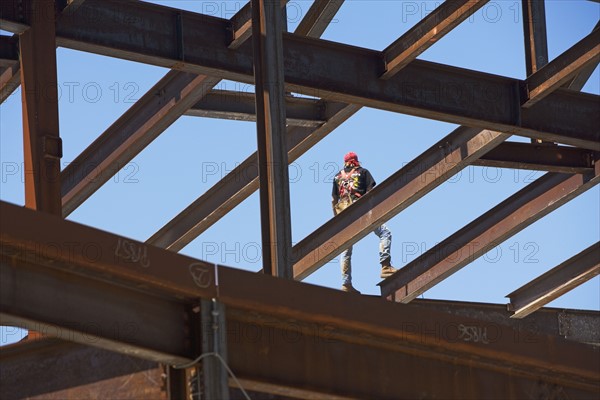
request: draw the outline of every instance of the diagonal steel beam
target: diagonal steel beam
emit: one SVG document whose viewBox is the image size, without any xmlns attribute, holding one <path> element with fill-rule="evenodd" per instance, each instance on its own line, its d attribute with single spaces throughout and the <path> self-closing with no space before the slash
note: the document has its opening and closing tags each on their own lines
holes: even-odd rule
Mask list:
<svg viewBox="0 0 600 400">
<path fill-rule="evenodd" d="M 556 91 L 545 98 L 540 106 L 522 111 L 519 88 L 523 81 L 417 60 L 412 62 L 392 79 L 382 82 L 379 76 L 382 67 L 381 52 L 353 47 L 337 43 L 304 38 L 291 34 L 283 34 L 286 90 L 299 93 L 424 117 L 563 143 L 595 150 L 600 149 L 600 116 L 597 112 L 598 96 L 586 94 L 567 94 Z M 253 70 L 250 46 L 242 46 L 233 52 L 227 46 L 231 25 L 230 21 L 160 6 L 144 2 L 87 0 L 72 16 L 62 17 L 56 29 L 60 46 L 167 67 L 177 66 L 180 70 L 246 82 L 252 82 Z M 177 15 L 181 15 L 181 30 L 177 28 Z M 97 16 L 92 24 L 85 15 Z M 166 27 L 158 33 L 155 26 Z M 112 14 L 119 18 L 107 18 Z"/>
<path fill-rule="evenodd" d="M 220 79 L 176 71 L 170 71 L 126 112 L 64 169 L 61 174 L 62 186 L 61 184 L 63 216 L 67 216 L 87 199 L 125 165 L 137 155 L 162 132 L 218 83 Z"/>
<path fill-rule="evenodd" d="M 501 203 L 437 245 L 412 262 L 405 266 L 393 275 L 380 283 L 382 296 L 391 297 L 400 302 L 407 303 L 425 291 L 484 254 L 497 245 L 600 182 L 600 163 L 596 162 L 594 173 L 572 175 L 568 174 L 548 173 Z"/>
<path fill-rule="evenodd" d="M 523 107 L 529 108 L 547 96 L 565 83 L 582 69 L 589 65 L 596 65 L 600 59 L 600 30 L 595 30 L 562 54 L 530 76 L 526 79 L 527 96 L 523 104 Z"/>
<path fill-rule="evenodd" d="M 389 79 L 439 40 L 489 1 L 490 0 L 447 0 L 440 4 L 420 22 L 391 44 L 383 51 L 383 55 L 385 63 L 385 70 L 381 76 L 382 79 Z"/>
<path fill-rule="evenodd" d="M 460 127 L 432 146 L 422 154 L 377 186 L 354 205 L 330 220 L 304 239 L 294 246 L 294 279 L 302 280 L 345 249 L 371 232 L 379 225 L 396 215 L 488 151 L 509 137 L 508 135 L 496 132 L 484 131 L 474 128 Z"/>
<path fill-rule="evenodd" d="M 345 0 L 315 0 L 300 23 L 298 25 L 294 33 L 298 35 L 310 37 L 320 37 L 325 31 L 342 5 Z"/>
<path fill-rule="evenodd" d="M 18 61 L 9 66 L 0 68 L 0 103 L 4 102 L 20 85 L 20 64 Z"/>
<path fill-rule="evenodd" d="M 534 170 L 569 173 L 582 173 L 591 172 L 594 167 L 594 160 L 600 159 L 600 153 L 598 152 L 566 146 L 562 146 L 542 144 L 533 144 L 513 142 L 504 142 L 484 155 L 479 159 L 473 162 L 473 165 L 479 166 Z"/>
<path fill-rule="evenodd" d="M 509 310 L 514 312 L 511 318 L 523 318 L 542 307 L 546 304 L 578 286 L 590 279 L 600 274 L 600 242 L 597 242 L 581 252 L 506 296 L 510 299 Z"/>
<path fill-rule="evenodd" d="M 587 82 L 595 70 L 598 65 L 598 62 L 594 63 L 591 63 L 582 68 L 571 80 L 562 85 L 563 87 L 572 89 L 577 90 L 581 90 Z M 600 21 L 594 27 L 593 31 L 600 29 Z"/>
<path fill-rule="evenodd" d="M 179 251 L 215 223 L 229 211 L 238 205 L 258 189 L 258 162 L 256 151 L 221 180 L 181 212 L 147 240 L 147 243 L 174 251 Z M 327 122 L 315 129 L 311 129 L 303 127 L 294 127 L 288 128 L 288 161 L 293 162 L 333 130 L 357 112 L 360 106 L 337 104 L 326 111 Z"/>
</svg>

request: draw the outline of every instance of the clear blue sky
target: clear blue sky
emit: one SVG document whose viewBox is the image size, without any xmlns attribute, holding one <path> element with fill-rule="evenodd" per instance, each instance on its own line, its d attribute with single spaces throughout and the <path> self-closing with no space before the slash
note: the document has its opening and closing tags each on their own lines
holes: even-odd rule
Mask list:
<svg viewBox="0 0 600 400">
<path fill-rule="evenodd" d="M 68 219 L 143 241 L 147 239 L 256 149 L 255 123 L 182 117 L 72 214 Z M 331 218 L 330 197 L 332 175 L 341 165 L 343 153 L 357 151 L 362 162 L 379 183 L 457 127 L 452 124 L 364 108 L 289 167 L 293 242 L 298 242 Z M 511 238 L 424 294 L 425 298 L 504 303 L 507 294 L 598 241 L 600 234 L 600 189 L 596 187 Z M 82 151 L 166 73 L 166 69 L 59 48 L 57 52 L 60 96 L 60 132 L 64 146 L 63 168 Z M 388 222 L 393 234 L 393 265 L 401 267 L 544 173 L 491 168 L 470 167 Z M 492 1 L 419 57 L 423 59 L 520 79 L 525 79 L 525 69 L 520 1 Z M 381 51 L 433 9 L 439 1 L 363 1 L 347 0 L 322 38 Z M 204 260 L 250 270 L 260 270 L 260 227 L 258 193 L 256 193 L 181 251 Z M 0 153 L 2 168 L 0 199 L 24 205 L 23 181 L 21 173 L 23 159 L 20 90 L 0 106 Z M 590 33 L 600 16 L 600 4 L 581 0 L 558 1 L 548 0 L 546 4 L 549 52 L 551 60 Z M 376 236 L 370 235 L 354 246 L 354 285 L 365 294 L 378 294 L 379 270 Z M 551 303 L 549 306 L 600 310 L 600 278 L 595 278 Z M 234 1 L 164 1 L 154 2 L 229 19 L 245 3 Z M 308 278 L 305 282 L 335 288 L 340 286 L 339 262 L 335 259 Z M 293 31 L 312 1 L 290 1 L 288 8 L 289 31 Z M 596 94 L 600 93 L 600 76 L 597 68 L 583 91 Z M 253 90 L 246 85 L 223 81 L 217 88 L 232 90 Z M 1 343 L 18 340 L 15 330 L 2 330 Z"/>
</svg>

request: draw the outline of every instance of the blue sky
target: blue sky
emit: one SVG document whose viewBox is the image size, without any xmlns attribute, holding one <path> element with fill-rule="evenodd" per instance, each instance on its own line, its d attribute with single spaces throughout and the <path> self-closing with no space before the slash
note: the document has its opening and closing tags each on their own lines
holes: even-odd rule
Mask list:
<svg viewBox="0 0 600 400">
<path fill-rule="evenodd" d="M 255 123 L 182 116 L 67 219 L 144 241 L 257 149 Z M 454 129 L 454 124 L 364 108 L 289 167 L 293 242 L 298 242 L 331 218 L 330 197 L 332 176 L 341 165 L 343 154 L 352 149 L 379 183 Z M 516 235 L 424 294 L 424 298 L 503 303 L 507 294 L 598 241 L 600 234 L 600 191 L 597 186 Z M 81 152 L 168 71 L 161 68 L 59 48 L 57 53 L 60 100 L 60 132 L 64 145 L 63 167 Z M 393 234 L 393 265 L 401 267 L 532 181 L 542 176 L 542 172 L 469 167 L 388 222 Z M 492 1 L 420 56 L 422 59 L 520 79 L 525 79 L 525 68 L 520 1 Z M 322 38 L 381 51 L 440 3 L 429 1 L 346 1 Z M 257 192 L 182 250 L 183 254 L 247 270 L 260 270 L 260 225 Z M 20 93 L 19 89 L 0 106 L 0 153 L 2 168 L 0 199 L 24 205 L 22 170 L 23 155 Z M 552 60 L 592 31 L 600 16 L 600 4 L 584 0 L 550 1 L 546 1 L 549 54 Z M 378 294 L 379 270 L 376 236 L 370 235 L 354 246 L 354 285 L 365 294 Z M 549 304 L 549 306 L 600 310 L 600 280 L 599 276 Z M 233 1 L 162 1 L 153 3 L 229 18 L 245 3 Z M 335 259 L 305 280 L 309 283 L 335 288 L 340 286 L 339 262 Z M 291 32 L 311 5 L 310 1 L 289 1 L 288 24 Z M 583 91 L 600 94 L 600 76 L 597 68 Z M 224 80 L 217 88 L 250 91 L 250 86 Z M 15 331 L 4 329 L 1 336 L 2 344 L 16 339 Z M 513 136 L 512 140 L 530 140 Z"/>
</svg>

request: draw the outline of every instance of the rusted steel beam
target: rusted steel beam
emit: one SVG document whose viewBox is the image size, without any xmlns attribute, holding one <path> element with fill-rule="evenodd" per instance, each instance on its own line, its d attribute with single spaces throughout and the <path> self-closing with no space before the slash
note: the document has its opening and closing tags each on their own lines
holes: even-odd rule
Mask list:
<svg viewBox="0 0 600 400">
<path fill-rule="evenodd" d="M 418 60 L 412 62 L 393 78 L 382 84 L 379 74 L 382 67 L 381 52 L 348 46 L 343 44 L 304 38 L 293 34 L 283 34 L 286 90 L 298 93 L 465 125 L 489 129 L 587 148 L 600 151 L 600 116 L 597 112 L 598 96 L 586 94 L 570 94 L 569 100 L 555 92 L 546 97 L 538 107 L 522 111 L 519 90 L 524 81 Z M 228 48 L 231 21 L 164 7 L 144 2 L 87 0 L 72 16 L 63 16 L 57 27 L 58 43 L 65 47 L 167 67 L 177 66 L 180 70 L 246 82 L 253 82 L 252 50 L 247 45 L 233 51 Z M 178 15 L 181 15 L 181 33 L 177 28 Z M 103 18 L 107 15 L 118 15 L 120 18 Z M 85 15 L 99 16 L 91 21 Z M 165 26 L 159 33 L 154 26 Z M 138 33 L 134 37 L 128 33 L 133 30 Z M 102 26 L 100 35 L 96 26 Z"/>
<path fill-rule="evenodd" d="M 12 66 L 14 64 L 19 62 L 19 40 L 17 35 L 9 36 L 4 35 L 0 35 L 0 67 L 4 68 Z"/>
<path fill-rule="evenodd" d="M 216 78 L 176 71 L 170 71 L 114 123 L 61 172 L 62 212 L 65 217 L 71 213 L 148 145 L 220 81 Z"/>
<path fill-rule="evenodd" d="M 216 184 L 187 207 L 146 241 L 150 244 L 175 251 L 179 251 L 220 219 L 229 211 L 238 205 L 258 189 L 258 168 L 257 153 L 255 152 L 235 168 Z M 361 107 L 352 105 L 335 104 L 324 111 L 327 122 L 315 129 L 311 129 L 303 127 L 288 127 L 288 161 L 293 162 L 333 130 L 353 115 Z"/>
<path fill-rule="evenodd" d="M 512 375 L 504 372 L 510 363 L 498 362 L 499 370 L 472 367 L 464 364 L 456 353 L 440 351 L 436 358 L 427 357 L 418 345 L 408 349 L 402 345 L 402 341 L 371 336 L 350 340 L 341 332 L 331 329 L 327 338 L 316 337 L 311 328 L 298 323 L 264 318 L 258 314 L 256 320 L 229 321 L 235 332 L 253 332 L 253 337 L 232 336 L 230 366 L 242 376 L 241 384 L 246 388 L 290 396 L 297 398 L 318 400 L 326 398 L 338 400 L 361 399 L 405 399 L 427 398 L 464 399 L 522 398 L 551 396 L 557 393 L 574 398 L 593 398 L 598 394 L 594 386 L 578 386 L 574 382 L 556 381 L 537 368 L 527 372 L 517 366 Z M 297 382 L 303 382 L 302 387 L 289 385 L 289 377 L 294 377 Z M 437 327 L 442 332 L 449 327 L 441 324 Z M 254 343 L 252 347 L 247 346 L 251 339 Z M 333 346 L 337 351 L 328 351 Z M 436 323 L 429 325 L 433 330 Z M 292 340 L 296 345 L 290 346 Z"/>
<path fill-rule="evenodd" d="M 190 109 L 184 115 L 193 116 L 249 121 L 256 121 L 255 97 L 254 93 L 220 90 L 212 90 Z M 308 127 L 317 127 L 325 122 L 323 112 L 327 106 L 323 100 L 310 99 L 290 96 L 285 96 L 286 112 L 286 122 L 288 125 Z"/>
<path fill-rule="evenodd" d="M 0 395 L 8 400 L 28 397 L 35 399 L 39 395 L 49 399 L 50 393 L 56 398 L 87 398 L 110 394 L 110 398 L 164 398 L 164 381 L 160 375 L 162 371 L 155 363 L 95 348 L 56 339 L 44 338 L 39 340 L 22 342 L 4 347 L 0 353 Z M 510 313 L 504 304 L 493 304 L 415 299 L 410 305 L 451 314 L 459 321 L 458 317 L 465 317 L 487 323 L 492 334 L 492 327 L 507 325 L 513 329 L 515 342 L 536 343 L 538 333 L 589 343 L 600 344 L 600 312 L 543 308 L 524 319 L 510 319 Z M 310 330 L 307 325 L 264 318 L 255 318 L 254 325 L 244 324 L 234 318 L 230 318 L 229 341 L 257 341 L 261 336 L 275 338 L 275 328 L 291 342 L 300 344 L 304 340 L 342 345 L 342 341 L 334 337 L 332 327 L 325 326 Z M 247 390 L 251 387 L 262 392 L 274 393 L 278 396 L 290 394 L 290 388 L 267 382 L 243 380 L 242 385 Z M 294 389 L 294 394 L 304 398 L 323 397 L 323 393 Z M 269 395 L 252 393 L 251 399 L 272 399 Z M 126 384 L 124 374 L 136 374 Z M 244 398 L 232 392 L 232 399 Z M 333 398 L 348 398 L 339 394 Z M 429 374 L 424 374 L 422 379 L 428 379 Z M 258 322 L 268 323 L 259 326 Z M 230 385 L 236 386 L 231 379 Z M 105 379 L 110 379 L 105 382 L 98 382 Z"/>
<path fill-rule="evenodd" d="M 402 268 L 396 273 L 380 283 L 382 296 L 393 297 L 395 301 L 406 303 L 479 257 L 500 243 L 600 182 L 600 163 L 596 163 L 594 173 L 572 175 L 568 174 L 548 173 L 501 203 Z"/>
<path fill-rule="evenodd" d="M 569 81 L 575 74 L 588 65 L 596 65 L 600 59 L 600 30 L 595 30 L 572 47 L 530 76 L 526 79 L 527 96 L 524 100 L 523 107 L 529 108 Z"/>
<path fill-rule="evenodd" d="M 399 213 L 485 153 L 506 139 L 508 135 L 496 132 L 484 131 L 474 128 L 460 127 L 441 140 L 376 187 L 355 204 L 326 223 L 294 246 L 294 277 L 299 280 L 304 279 L 349 246 L 355 243 L 386 221 Z"/>
<path fill-rule="evenodd" d="M 20 34 L 28 30 L 31 24 L 32 20 L 38 20 L 45 15 L 53 20 L 54 18 L 54 13 L 50 14 L 46 10 L 33 9 L 31 0 L 6 0 L 2 2 L 0 10 L 0 29 L 11 32 L 16 34 Z"/>
<path fill-rule="evenodd" d="M 381 76 L 382 79 L 389 79 L 415 59 L 421 54 L 489 1 L 490 0 L 447 0 L 439 5 L 416 25 L 387 47 L 383 52 L 384 62 L 384 71 Z"/>
<path fill-rule="evenodd" d="M 0 395 L 4 400 L 31 399 L 72 399 L 95 398 L 139 398 L 166 399 L 160 370 L 157 363 L 134 357 L 72 342 L 47 337 L 34 340 L 29 340 L 5 346 L 0 350 Z"/>
<path fill-rule="evenodd" d="M 0 103 L 4 102 L 20 85 L 20 62 L 16 62 L 9 66 L 0 68 Z"/>
<path fill-rule="evenodd" d="M 236 49 L 246 42 L 252 35 L 252 12 L 251 1 L 248 1 L 231 19 L 231 36 L 228 41 L 228 47 L 231 49 Z M 289 0 L 281 0 L 281 7 L 284 8 Z"/>
<path fill-rule="evenodd" d="M 264 0 L 251 0 L 254 59 L 254 70 L 256 90 L 257 131 L 261 226 L 263 271 L 268 274 L 287 279 L 293 278 L 291 258 L 291 224 L 286 130 L 282 44 L 282 22 L 279 2 Z"/>
<path fill-rule="evenodd" d="M 298 25 L 294 33 L 298 35 L 310 37 L 319 37 L 323 34 L 342 5 L 345 0 L 315 0 L 303 18 Z"/>
<path fill-rule="evenodd" d="M 594 63 L 589 63 L 578 72 L 575 77 L 563 84 L 563 87 L 575 90 L 581 90 L 587 82 L 593 73 L 595 69 L 598 65 L 598 62 Z M 592 32 L 596 30 L 600 29 L 600 20 L 595 26 L 592 31 Z"/>
<path fill-rule="evenodd" d="M 52 216 L 0 202 L 2 269 L 0 300 L 0 321 L 19 322 L 18 326 L 54 326 L 53 335 L 75 341 L 84 336 L 96 346 L 172 364 L 190 361 L 199 354 L 191 350 L 189 323 L 183 313 L 197 303 L 197 298 L 214 298 L 227 306 L 227 327 L 230 365 L 241 379 L 258 383 L 268 381 L 282 388 L 307 390 L 323 394 L 336 393 L 350 397 L 364 397 L 363 382 L 370 382 L 369 389 L 386 388 L 372 396 L 385 399 L 389 390 L 398 390 L 396 377 L 392 380 L 371 364 L 363 365 L 349 347 L 358 343 L 363 356 L 375 360 L 381 355 L 378 348 L 399 359 L 410 353 L 410 363 L 432 358 L 441 372 L 464 368 L 484 374 L 491 373 L 506 385 L 512 377 L 522 377 L 530 382 L 549 382 L 571 390 L 593 393 L 599 389 L 600 361 L 597 348 L 540 334 L 533 334 L 531 341 L 520 341 L 519 333 L 511 328 L 414 306 L 382 301 L 378 297 L 353 296 L 339 291 L 220 266 L 205 270 L 203 274 L 217 271 L 219 285 L 203 288 L 198 285 L 208 275 L 190 274 L 190 265 L 206 266 L 203 262 L 147 246 L 148 268 L 115 255 L 115 247 L 122 238 Z M 132 321 L 141 330 L 131 333 L 110 331 L 110 317 L 119 321 Z M 94 239 L 100 256 L 92 263 L 89 254 L 81 250 L 90 239 Z M 268 329 L 283 340 L 277 339 L 267 352 L 261 351 L 263 342 Z M 320 380 L 332 374 L 331 363 L 343 356 L 346 362 L 336 363 L 337 377 L 326 385 Z M 342 387 L 338 379 L 353 372 L 365 375 L 354 383 L 345 379 Z M 135 254 L 144 245 L 131 240 L 128 254 Z M 306 351 L 316 357 L 310 364 L 296 355 Z M 82 244 L 77 250 L 66 252 L 60 249 L 73 242 Z M 300 364 L 307 375 L 290 375 Z M 299 331 L 306 340 L 287 340 Z M 427 391 L 427 385 L 414 382 L 413 388 Z M 36 289 L 37 296 L 18 295 Z M 181 309 L 167 310 L 172 304 Z"/>
<path fill-rule="evenodd" d="M 509 309 L 514 312 L 511 318 L 522 318 L 527 316 L 540 308 L 546 304 L 590 279 L 600 274 L 600 242 L 597 242 L 581 252 L 506 296 L 510 299 Z"/>
<path fill-rule="evenodd" d="M 574 173 L 582 173 L 591 172 L 594 167 L 594 160 L 600 159 L 600 154 L 597 152 L 565 146 L 561 146 L 544 144 L 533 144 L 513 142 L 504 142 L 488 152 L 479 159 L 473 162 L 473 165 L 478 166 L 521 169 L 547 171 L 551 172 Z"/>
<path fill-rule="evenodd" d="M 530 341 L 529 336 L 536 332 L 565 339 L 600 346 L 600 312 L 598 311 L 543 307 L 523 319 L 511 319 L 512 312 L 508 310 L 506 304 L 498 304 L 422 299 L 416 298 L 410 304 L 449 313 L 456 316 L 462 316 L 496 324 L 509 326 L 520 334 L 521 340 Z"/>
<path fill-rule="evenodd" d="M 59 134 L 57 76 L 54 7 L 54 2 L 50 0 L 33 0 L 29 2 L 33 14 L 28 18 L 31 28 L 20 35 L 20 53 L 22 93 L 24 153 L 25 187 L 25 203 L 27 207 L 61 216 L 60 189 L 60 160 L 62 156 L 62 143 Z M 44 65 L 43 69 L 38 67 Z"/>
<path fill-rule="evenodd" d="M 524 39 L 524 44 L 526 67 L 526 73 L 527 77 L 538 71 L 542 67 L 548 63 L 548 51 L 546 25 L 545 4 L 545 0 L 522 0 L 522 8 Z"/>
</svg>

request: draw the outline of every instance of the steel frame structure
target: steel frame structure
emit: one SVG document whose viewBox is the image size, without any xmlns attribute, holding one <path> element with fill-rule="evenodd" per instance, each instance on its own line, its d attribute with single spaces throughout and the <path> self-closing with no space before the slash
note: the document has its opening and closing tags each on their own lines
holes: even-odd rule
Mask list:
<svg viewBox="0 0 600 400">
<path fill-rule="evenodd" d="M 0 390 L 3 398 L 77 398 L 101 395 L 123 398 L 191 398 L 200 390 L 205 398 L 244 398 L 240 386 L 257 398 L 598 398 L 600 394 L 600 314 L 541 308 L 544 304 L 600 273 L 600 248 L 597 243 L 509 295 L 509 310 L 496 305 L 416 300 L 417 296 L 516 233 L 600 182 L 600 97 L 579 92 L 600 60 L 600 32 L 598 28 L 554 60 L 548 60 L 543 0 L 523 0 L 527 79 L 520 80 L 418 60 L 417 56 L 484 5 L 487 0 L 447 0 L 382 52 L 319 40 L 343 0 L 316 0 L 294 33 L 288 33 L 281 19 L 287 1 L 252 0 L 229 20 L 131 0 L 4 0 L 0 6 L 0 26 L 15 36 L 0 36 L 0 101 L 22 84 L 23 110 L 26 175 L 26 209 L 0 201 L 0 323 L 41 332 L 42 338 L 7 346 L 0 353 Z M 257 151 L 143 243 L 63 220 L 133 158 L 182 115 L 257 121 Z M 287 166 L 364 106 L 456 123 L 459 127 L 376 187 L 352 207 L 333 218 L 295 245 L 291 244 Z M 383 298 L 353 295 L 297 282 L 469 165 L 549 171 L 379 284 Z M 62 145 L 58 125 L 58 101 L 41 101 L 40 92 L 56 86 L 56 46 L 171 68 L 169 73 L 61 172 Z M 176 254 L 259 188 L 263 250 L 263 274 L 246 272 Z M 256 84 L 256 95 L 215 90 L 221 78 Z M 532 138 L 532 144 L 505 141 L 513 134 Z M 214 354 L 218 354 L 238 377 L 232 380 Z M 442 88 L 457 87 L 469 95 L 458 97 Z M 47 376 L 52 367 L 70 372 Z M 291 93 L 307 94 L 315 99 L 293 97 Z"/>
</svg>

